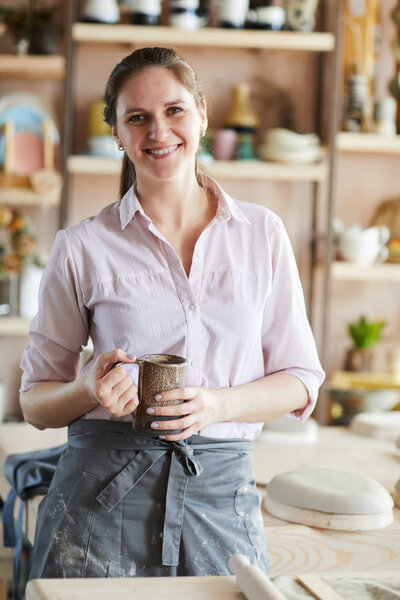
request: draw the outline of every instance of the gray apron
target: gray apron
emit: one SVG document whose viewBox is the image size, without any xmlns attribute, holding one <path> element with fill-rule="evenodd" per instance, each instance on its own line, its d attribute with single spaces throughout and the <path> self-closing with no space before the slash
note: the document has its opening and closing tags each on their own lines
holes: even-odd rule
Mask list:
<svg viewBox="0 0 400 600">
<path fill-rule="evenodd" d="M 216 439 L 196 435 L 184 441 L 170 442 L 134 431 L 130 422 L 78 420 L 68 426 L 68 447 L 61 458 L 49 491 L 39 506 L 30 578 L 167 576 L 196 575 L 229 575 L 228 560 L 233 553 L 241 553 L 268 572 L 265 535 L 260 508 L 260 495 L 254 483 L 252 460 L 252 441 L 240 439 Z"/>
</svg>

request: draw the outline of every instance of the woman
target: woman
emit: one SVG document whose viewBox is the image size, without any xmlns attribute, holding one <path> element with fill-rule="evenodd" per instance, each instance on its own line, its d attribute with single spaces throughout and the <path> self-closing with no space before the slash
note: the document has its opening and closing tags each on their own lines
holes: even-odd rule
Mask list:
<svg viewBox="0 0 400 600">
<path fill-rule="evenodd" d="M 228 574 L 228 558 L 238 551 L 264 569 L 268 569 L 259 498 L 252 470 L 251 445 L 265 421 L 289 413 L 304 420 L 312 411 L 323 375 L 305 313 L 302 292 L 291 247 L 279 218 L 267 209 L 231 198 L 211 178 L 197 173 L 196 151 L 207 126 L 206 104 L 192 68 L 171 49 L 147 48 L 135 51 L 116 66 L 107 83 L 105 117 L 124 156 L 119 202 L 107 206 L 98 215 L 57 234 L 41 287 L 39 312 L 31 326 L 29 345 L 22 359 L 21 403 L 26 420 L 39 428 L 69 426 L 69 443 L 47 496 L 40 505 L 31 577 L 66 577 L 211 575 Z M 189 368 L 187 386 L 155 397 L 152 427 L 156 435 L 144 435 L 132 429 L 132 414 L 138 405 L 135 357 L 151 353 L 169 353 L 187 357 Z M 78 375 L 79 353 L 90 335 L 94 345 L 94 354 Z M 163 406 L 163 401 L 185 399 L 184 405 Z M 167 415 L 176 419 L 167 423 L 156 418 Z M 172 426 L 182 433 L 166 434 Z"/>
</svg>

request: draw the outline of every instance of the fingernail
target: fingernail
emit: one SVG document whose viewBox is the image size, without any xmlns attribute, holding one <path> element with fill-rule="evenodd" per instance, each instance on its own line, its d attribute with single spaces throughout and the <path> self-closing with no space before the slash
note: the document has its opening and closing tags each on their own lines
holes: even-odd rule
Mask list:
<svg viewBox="0 0 400 600">
<path fill-rule="evenodd" d="M 159 423 L 155 422 L 152 422 L 151 425 L 152 428 L 157 428 L 159 427 Z"/>
<path fill-rule="evenodd" d="M 162 395 L 161 394 L 157 394 L 156 396 L 155 394 L 155 400 L 158 401 L 162 399 Z"/>
<path fill-rule="evenodd" d="M 147 408 L 146 412 L 148 413 L 146 414 L 154 414 L 155 410 L 152 408 Z"/>
<path fill-rule="evenodd" d="M 130 360 L 134 360 L 135 358 L 135 357 L 129 354 L 126 354 L 126 358 Z"/>
<path fill-rule="evenodd" d="M 167 437 L 164 435 L 159 435 L 159 439 L 164 439 Z"/>
</svg>

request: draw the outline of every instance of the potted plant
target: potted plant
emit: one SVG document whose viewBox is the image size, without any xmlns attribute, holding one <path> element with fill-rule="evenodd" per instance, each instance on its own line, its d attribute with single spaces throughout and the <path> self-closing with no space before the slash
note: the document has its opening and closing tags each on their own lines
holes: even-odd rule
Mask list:
<svg viewBox="0 0 400 600">
<path fill-rule="evenodd" d="M 17 53 L 21 54 L 25 53 L 34 54 L 54 54 L 56 50 L 56 28 L 54 24 L 54 20 L 58 4 L 47 0 L 27 0 L 25 3 L 18 6 L 0 7 L 0 16 L 1 20 L 7 27 L 14 37 L 16 44 Z"/>
<path fill-rule="evenodd" d="M 356 372 L 371 372 L 372 366 L 374 356 L 371 348 L 380 340 L 382 330 L 386 321 L 381 321 L 369 322 L 365 316 L 361 316 L 358 322 L 348 324 L 348 331 L 354 346 L 347 351 L 345 362 L 345 370 Z"/>
</svg>

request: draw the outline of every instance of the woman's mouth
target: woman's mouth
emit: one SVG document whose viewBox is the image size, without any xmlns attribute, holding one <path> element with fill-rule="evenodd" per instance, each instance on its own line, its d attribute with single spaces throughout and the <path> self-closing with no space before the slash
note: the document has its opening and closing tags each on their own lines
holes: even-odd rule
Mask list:
<svg viewBox="0 0 400 600">
<path fill-rule="evenodd" d="M 150 148 L 145 150 L 145 152 L 153 158 L 156 159 L 160 159 L 165 158 L 169 156 L 177 150 L 182 144 L 175 144 L 175 145 L 163 147 L 161 148 Z"/>
</svg>

